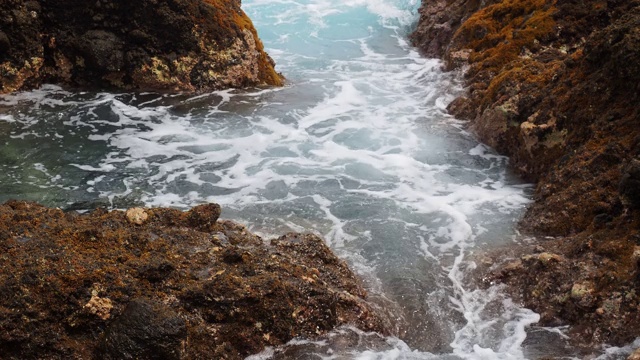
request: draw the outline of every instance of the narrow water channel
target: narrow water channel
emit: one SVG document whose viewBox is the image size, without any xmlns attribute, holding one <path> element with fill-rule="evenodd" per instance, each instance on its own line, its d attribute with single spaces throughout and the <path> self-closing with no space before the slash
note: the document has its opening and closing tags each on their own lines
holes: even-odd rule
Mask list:
<svg viewBox="0 0 640 360">
<path fill-rule="evenodd" d="M 224 217 L 241 221 L 266 237 L 292 230 L 316 232 L 363 277 L 374 301 L 385 309 L 397 336 L 386 338 L 345 327 L 316 342 L 299 338 L 280 349 L 269 349 L 253 359 L 521 359 L 552 355 L 573 356 L 559 329 L 532 328 L 539 315 L 516 305 L 496 287 L 481 291 L 469 279 L 475 267 L 474 254 L 518 240 L 514 227 L 530 199 L 531 185 L 522 183 L 507 170 L 507 161 L 464 131 L 463 123 L 446 115 L 445 107 L 461 89 L 453 74 L 442 73 L 440 61 L 422 58 L 404 39 L 417 19 L 418 0 L 244 0 L 243 7 L 254 21 L 266 46 L 289 83 L 282 89 L 231 90 L 199 95 L 136 93 L 72 93 L 53 86 L 0 98 L 0 202 L 14 197 L 68 209 L 85 210 L 101 206 L 123 208 L 136 205 L 186 207 L 208 201 L 222 204 Z"/>
</svg>

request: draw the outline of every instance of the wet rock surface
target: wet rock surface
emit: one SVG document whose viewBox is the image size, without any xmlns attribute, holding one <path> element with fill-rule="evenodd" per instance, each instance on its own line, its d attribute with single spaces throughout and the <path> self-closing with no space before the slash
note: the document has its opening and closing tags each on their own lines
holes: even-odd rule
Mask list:
<svg viewBox="0 0 640 360">
<path fill-rule="evenodd" d="M 317 235 L 291 233 L 268 241 L 248 232 L 244 226 L 219 219 L 220 207 L 214 204 L 201 205 L 186 212 L 164 208 L 141 209 L 147 216 L 144 222 L 131 221 L 127 212 L 98 210 L 83 215 L 44 207 L 34 203 L 11 201 L 0 206 L 0 353 L 3 359 L 90 359 L 95 358 L 130 359 L 239 359 L 262 350 L 265 346 L 282 344 L 295 337 L 314 338 L 342 324 L 351 324 L 363 330 L 385 332 L 382 320 L 365 300 L 366 294 L 359 282 L 343 261 L 339 260 Z"/>
<path fill-rule="evenodd" d="M 573 340 L 588 344 L 623 344 L 640 336 L 640 300 L 640 269 L 634 253 L 640 243 L 639 187 L 640 171 L 640 64 L 637 60 L 640 49 L 640 1 L 588 1 L 506 0 L 500 2 L 448 1 L 424 2 L 419 26 L 413 40 L 428 54 L 441 55 L 449 69 L 457 68 L 462 70 L 469 92 L 449 105 L 450 113 L 469 120 L 469 127 L 483 141 L 510 157 L 512 166 L 522 177 L 537 183 L 535 199 L 521 223 L 522 231 L 556 238 L 538 243 L 536 253 L 508 263 L 487 278 L 507 283 L 510 292 L 527 306 L 540 313 L 544 325 L 572 324 Z M 424 42 L 425 29 L 442 28 L 443 20 L 455 31 L 447 33 L 448 42 L 437 40 Z"/>
<path fill-rule="evenodd" d="M 107 359 L 158 359 L 177 360 L 181 358 L 182 348 L 182 343 L 187 340 L 187 327 L 185 319 L 181 318 L 179 314 L 166 305 L 146 299 L 135 299 L 128 303 L 122 314 L 107 327 L 103 336 L 100 340 L 96 357 Z"/>
<path fill-rule="evenodd" d="M 438 0 L 434 1 L 424 1 L 419 9 L 420 19 L 417 28 L 410 36 L 411 42 L 420 49 L 425 56 L 432 57 L 444 57 L 448 52 L 452 38 L 458 29 L 463 23 L 467 19 L 473 14 L 488 3 L 494 3 L 498 0 L 483 1 L 477 0 Z"/>
<path fill-rule="evenodd" d="M 262 85 L 282 85 L 282 77 L 274 71 L 274 62 L 265 52 L 251 21 L 241 9 L 239 1 L 225 0 L 144 0 L 140 1 L 100 0 L 89 2 L 77 0 L 4 0 L 0 4 L 0 93 L 33 88 L 43 83 L 51 83 L 84 88 L 113 88 L 139 90 L 198 91 L 215 90 L 223 88 Z"/>
</svg>

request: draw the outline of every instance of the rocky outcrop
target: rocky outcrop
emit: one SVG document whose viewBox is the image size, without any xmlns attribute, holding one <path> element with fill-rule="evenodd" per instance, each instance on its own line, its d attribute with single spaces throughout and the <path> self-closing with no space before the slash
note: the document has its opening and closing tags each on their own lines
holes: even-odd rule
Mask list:
<svg viewBox="0 0 640 360">
<path fill-rule="evenodd" d="M 4 0 L 0 4 L 0 94 L 35 87 L 43 83 L 53 83 L 75 87 L 92 88 L 100 87 L 139 90 L 167 90 L 202 91 L 259 85 L 281 85 L 283 80 L 274 70 L 274 63 L 266 53 L 250 20 L 240 7 L 240 2 L 233 0 L 143 0 L 139 1 L 109 0 L 86 1 L 74 0 Z"/>
<path fill-rule="evenodd" d="M 578 341 L 589 343 L 607 342 L 619 344 L 640 336 L 640 328 L 632 325 L 640 322 L 640 271 L 636 251 L 640 245 L 640 215 L 638 209 L 640 170 L 640 67 L 640 1 L 586 1 L 504 0 L 499 2 L 448 1 L 439 12 L 456 15 L 448 23 L 459 24 L 447 43 L 430 42 L 428 46 L 437 47 L 449 69 L 462 68 L 469 91 L 448 106 L 452 114 L 469 120 L 469 126 L 482 140 L 510 157 L 512 167 L 525 178 L 537 183 L 535 201 L 521 222 L 522 229 L 531 233 L 558 237 L 537 245 L 538 254 L 556 254 L 561 261 L 541 261 L 532 255 L 494 273 L 493 278 L 508 283 L 513 294 L 523 300 L 525 305 L 541 313 L 544 324 L 570 323 Z M 424 15 L 429 11 L 423 10 L 420 28 L 437 27 L 441 20 Z M 431 8 L 434 3 L 425 1 L 423 8 Z M 468 9 L 479 9 L 469 16 Z"/>
<path fill-rule="evenodd" d="M 414 45 L 420 49 L 423 54 L 428 57 L 432 57 L 443 58 L 448 51 L 453 36 L 466 19 L 488 3 L 494 3 L 499 0 L 436 0 L 434 1 L 424 1 L 419 9 L 420 19 L 417 27 L 410 36 L 410 39 Z"/>
<path fill-rule="evenodd" d="M 100 209 L 84 215 L 48 208 L 32 203 L 12 201 L 0 206 L 0 353 L 4 359 L 240 359 L 262 350 L 264 346 L 281 344 L 295 337 L 313 338 L 343 324 L 351 324 L 367 331 L 385 332 L 382 321 L 364 299 L 366 294 L 354 275 L 316 235 L 292 233 L 267 241 L 249 232 L 241 224 L 219 220 L 220 208 L 217 204 L 200 205 L 187 212 L 160 208 L 108 212 Z"/>
</svg>

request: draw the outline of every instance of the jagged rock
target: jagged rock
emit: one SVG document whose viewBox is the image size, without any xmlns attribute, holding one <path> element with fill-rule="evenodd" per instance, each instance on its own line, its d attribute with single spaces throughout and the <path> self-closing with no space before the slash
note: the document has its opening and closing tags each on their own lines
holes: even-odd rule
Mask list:
<svg viewBox="0 0 640 360">
<path fill-rule="evenodd" d="M 216 204 L 199 205 L 187 212 L 165 208 L 138 209 L 148 216 L 144 222 L 131 221 L 127 216 L 132 212 L 96 210 L 83 215 L 26 202 L 10 201 L 0 206 L 0 353 L 3 360 L 22 359 L 242 359 L 269 346 L 283 344 L 295 337 L 313 338 L 343 324 L 350 324 L 367 331 L 386 332 L 383 320 L 365 300 L 366 292 L 346 264 L 335 256 L 319 237 L 314 235 L 293 233 L 267 241 L 250 232 L 243 226 L 227 220 L 219 221 L 220 206 Z"/>
<path fill-rule="evenodd" d="M 572 286 L 570 294 L 571 298 L 575 301 L 581 306 L 585 307 L 589 307 L 593 305 L 595 300 L 593 296 L 595 290 L 592 284 L 586 283 L 576 283 Z"/>
<path fill-rule="evenodd" d="M 586 58 L 594 70 L 603 70 L 612 82 L 621 91 L 629 92 L 625 96 L 632 96 L 637 99 L 640 88 L 640 65 L 637 60 L 640 56 L 640 15 L 640 8 L 636 6 L 631 8 L 618 19 L 605 28 L 595 31 L 585 46 Z"/>
<path fill-rule="evenodd" d="M 216 223 L 221 213 L 221 207 L 217 204 L 206 204 L 197 206 L 189 210 L 187 217 L 190 225 L 194 228 L 201 230 L 206 230 Z"/>
<path fill-rule="evenodd" d="M 486 278 L 503 281 L 511 295 L 540 314 L 543 325 L 571 324 L 573 340 L 583 344 L 626 344 L 640 335 L 637 291 L 640 275 L 633 249 L 640 244 L 640 167 L 637 160 L 640 155 L 640 66 L 638 61 L 640 38 L 640 1 L 573 1 L 527 0 L 485 1 L 424 0 L 414 42 L 425 54 L 442 56 L 448 68 L 463 67 L 468 92 L 448 106 L 450 112 L 469 121 L 469 128 L 483 141 L 509 157 L 511 166 L 525 179 L 537 183 L 535 199 L 521 222 L 521 230 L 537 235 L 558 237 L 537 243 L 537 252 L 493 270 Z"/>
<path fill-rule="evenodd" d="M 421 50 L 427 57 L 437 57 L 441 58 L 445 56 L 450 45 L 451 40 L 458 29 L 467 18 L 487 4 L 496 2 L 496 0 L 487 1 L 471 0 L 439 0 L 435 1 L 423 1 L 419 11 L 420 15 L 420 19 L 417 27 L 410 37 L 413 44 Z"/>
<path fill-rule="evenodd" d="M 561 262 L 565 260 L 561 255 L 545 252 L 532 255 L 527 255 L 523 256 L 522 260 L 526 262 L 539 262 L 541 265 L 546 266 Z"/>
<path fill-rule="evenodd" d="M 88 303 L 84 305 L 84 309 L 87 309 L 89 313 L 93 314 L 99 317 L 100 319 L 105 320 L 109 319 L 111 315 L 110 313 L 113 307 L 111 300 L 107 298 L 100 298 L 94 293 Z"/>
<path fill-rule="evenodd" d="M 39 1 L 12 0 L 0 2 L 0 77 L 0 93 L 32 88 L 46 82 L 64 85 L 97 88 L 103 87 L 139 90 L 169 90 L 202 91 L 233 87 L 243 87 L 259 85 L 282 85 L 282 77 L 274 71 L 274 62 L 265 52 L 255 29 L 237 0 L 143 0 L 134 2 L 122 0 L 101 0 L 89 2 L 77 0 Z"/>
</svg>

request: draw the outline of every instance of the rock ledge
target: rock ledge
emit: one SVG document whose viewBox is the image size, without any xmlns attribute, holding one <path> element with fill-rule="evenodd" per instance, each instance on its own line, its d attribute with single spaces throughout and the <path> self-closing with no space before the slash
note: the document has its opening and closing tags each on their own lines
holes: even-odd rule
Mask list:
<svg viewBox="0 0 640 360">
<path fill-rule="evenodd" d="M 313 338 L 343 324 L 352 324 L 364 330 L 385 333 L 381 320 L 365 300 L 366 292 L 344 262 L 337 258 L 319 237 L 313 235 L 292 233 L 267 241 L 251 233 L 243 226 L 230 221 L 218 220 L 221 208 L 215 204 L 200 205 L 187 212 L 164 208 L 140 209 L 126 212 L 97 210 L 85 215 L 48 208 L 34 203 L 11 201 L 0 206 L 0 351 L 3 359 L 149 359 L 240 359 L 260 351 L 266 346 L 282 344 L 295 337 Z"/>
</svg>

